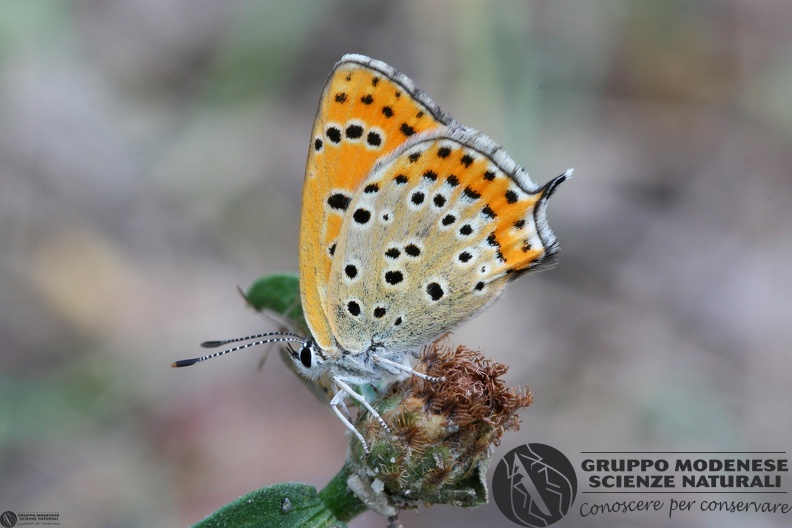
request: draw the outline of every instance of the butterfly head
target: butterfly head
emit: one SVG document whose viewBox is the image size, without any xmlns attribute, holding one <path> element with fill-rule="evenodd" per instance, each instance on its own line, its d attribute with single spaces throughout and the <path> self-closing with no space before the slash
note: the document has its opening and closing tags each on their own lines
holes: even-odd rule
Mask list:
<svg viewBox="0 0 792 528">
<path fill-rule="evenodd" d="M 295 370 L 303 376 L 309 379 L 315 379 L 325 371 L 327 367 L 326 362 L 327 361 L 324 355 L 314 339 L 309 336 L 301 342 L 298 349 L 289 345 L 289 355 L 294 364 Z"/>
</svg>

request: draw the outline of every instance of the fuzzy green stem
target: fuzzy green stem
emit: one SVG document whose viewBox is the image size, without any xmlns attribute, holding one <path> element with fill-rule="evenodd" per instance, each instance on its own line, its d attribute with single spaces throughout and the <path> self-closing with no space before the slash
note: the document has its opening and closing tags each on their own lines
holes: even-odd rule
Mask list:
<svg viewBox="0 0 792 528">
<path fill-rule="evenodd" d="M 347 481 L 350 475 L 350 468 L 345 464 L 332 480 L 328 483 L 326 487 L 319 492 L 319 497 L 325 505 L 340 521 L 347 522 L 364 512 L 368 509 L 364 503 L 357 498 L 347 485 Z"/>
</svg>

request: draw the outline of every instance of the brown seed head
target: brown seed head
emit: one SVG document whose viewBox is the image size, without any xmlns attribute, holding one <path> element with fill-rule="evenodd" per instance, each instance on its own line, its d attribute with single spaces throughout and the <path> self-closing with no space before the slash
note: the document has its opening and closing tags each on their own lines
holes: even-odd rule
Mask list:
<svg viewBox="0 0 792 528">
<path fill-rule="evenodd" d="M 413 375 L 393 386 L 372 404 L 392 429 L 390 435 L 367 413 L 360 413 L 357 425 L 371 448 L 371 454 L 366 458 L 359 443 L 353 440 L 348 462 L 354 473 L 374 489 L 381 489 L 396 508 L 413 508 L 429 502 L 473 506 L 487 501 L 486 470 L 494 448 L 506 430 L 517 430 L 519 426 L 518 409 L 529 406 L 532 400 L 531 392 L 521 388 L 507 388 L 501 378 L 509 368 L 465 347 L 449 345 L 447 338 L 442 338 L 425 349 L 415 370 L 443 380 L 430 382 Z"/>
</svg>

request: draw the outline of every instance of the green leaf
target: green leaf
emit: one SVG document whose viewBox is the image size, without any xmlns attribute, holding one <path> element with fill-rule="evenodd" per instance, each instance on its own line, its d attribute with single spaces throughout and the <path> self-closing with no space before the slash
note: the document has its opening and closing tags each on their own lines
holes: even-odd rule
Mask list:
<svg viewBox="0 0 792 528">
<path fill-rule="evenodd" d="M 280 528 L 304 527 L 309 528 L 346 528 L 346 524 L 338 520 L 322 501 L 314 487 L 299 483 L 280 483 L 251 492 L 220 508 L 192 527 L 197 528 L 255 528 L 259 527 Z"/>
<path fill-rule="evenodd" d="M 288 330 L 295 331 L 306 336 L 310 335 L 302 310 L 299 288 L 299 278 L 295 274 L 282 273 L 262 277 L 256 280 L 243 295 L 251 307 L 259 312 L 266 311 L 273 312 L 285 318 L 288 325 Z M 323 374 L 313 380 L 304 377 L 296 370 L 294 362 L 289 356 L 288 348 L 281 346 L 279 349 L 281 358 L 289 369 L 293 371 L 296 375 L 320 401 L 326 404 L 335 392 L 328 374 Z"/>
<path fill-rule="evenodd" d="M 299 328 L 307 330 L 302 309 L 299 287 L 299 277 L 293 274 L 283 273 L 261 277 L 253 283 L 244 295 L 251 307 L 258 311 L 270 310 L 284 317 Z"/>
</svg>

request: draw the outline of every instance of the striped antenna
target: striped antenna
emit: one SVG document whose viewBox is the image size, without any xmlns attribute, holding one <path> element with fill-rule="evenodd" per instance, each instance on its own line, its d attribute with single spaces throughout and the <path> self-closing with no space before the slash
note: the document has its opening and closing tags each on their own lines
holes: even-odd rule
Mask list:
<svg viewBox="0 0 792 528">
<path fill-rule="evenodd" d="M 225 345 L 231 343 L 272 336 L 280 336 L 275 338 L 259 340 L 249 343 L 197 358 L 179 360 L 172 363 L 170 366 L 176 368 L 188 366 L 222 355 L 239 350 L 268 343 L 289 342 L 305 342 L 305 338 L 296 334 L 285 332 L 272 332 L 239 338 L 225 340 L 211 341 L 206 341 L 200 345 L 205 348 L 213 348 Z"/>
</svg>

